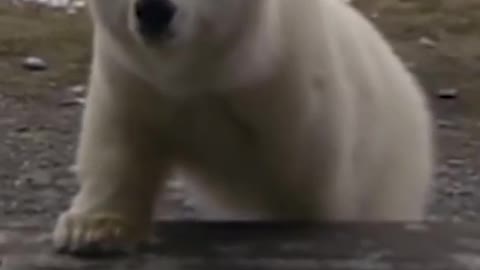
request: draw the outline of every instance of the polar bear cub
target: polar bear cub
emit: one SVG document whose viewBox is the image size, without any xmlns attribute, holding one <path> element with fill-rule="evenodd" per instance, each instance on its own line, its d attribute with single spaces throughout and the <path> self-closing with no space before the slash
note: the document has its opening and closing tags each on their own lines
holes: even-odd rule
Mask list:
<svg viewBox="0 0 480 270">
<path fill-rule="evenodd" d="M 427 102 L 420 88 L 378 31 L 354 9 L 339 0 L 195 0 L 90 0 L 89 5 L 94 27 L 93 60 L 89 90 L 77 155 L 78 173 L 81 188 L 69 209 L 59 219 L 53 235 L 55 247 L 68 252 L 87 251 L 99 246 L 112 248 L 145 240 L 150 230 L 155 199 L 174 169 L 181 170 L 196 194 L 202 194 L 206 206 L 221 206 L 222 211 L 205 211 L 213 218 L 298 221 L 385 221 L 422 219 L 432 177 L 433 155 L 431 117 Z"/>
</svg>

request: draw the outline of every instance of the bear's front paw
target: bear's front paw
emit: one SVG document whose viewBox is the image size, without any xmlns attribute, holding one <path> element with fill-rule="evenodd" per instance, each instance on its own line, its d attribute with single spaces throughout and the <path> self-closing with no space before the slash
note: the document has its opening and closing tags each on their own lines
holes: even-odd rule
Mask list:
<svg viewBox="0 0 480 270">
<path fill-rule="evenodd" d="M 53 245 L 58 252 L 86 256 L 108 255 L 127 251 L 133 248 L 148 236 L 148 226 L 139 228 L 135 221 L 118 215 L 108 214 L 97 214 L 93 215 L 79 214 L 73 214 L 68 212 L 61 215 L 57 222 L 56 226 L 53 233 Z"/>
</svg>

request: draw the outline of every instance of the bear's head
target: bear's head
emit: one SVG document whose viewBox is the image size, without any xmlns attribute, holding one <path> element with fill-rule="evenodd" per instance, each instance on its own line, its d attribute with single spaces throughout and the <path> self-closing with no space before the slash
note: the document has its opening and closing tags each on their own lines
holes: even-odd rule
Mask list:
<svg viewBox="0 0 480 270">
<path fill-rule="evenodd" d="M 240 81 L 245 82 L 254 80 L 272 71 L 279 48 L 277 25 L 276 19 L 278 15 L 272 7 L 278 0 L 90 0 L 89 5 L 95 27 L 102 38 L 107 36 L 110 41 L 103 52 L 110 53 L 117 62 L 122 61 L 123 65 L 150 80 L 155 80 L 154 85 L 161 79 L 163 85 L 175 81 L 188 82 L 195 85 L 209 85 L 204 88 L 212 88 L 211 82 L 224 85 L 233 84 L 238 85 Z"/>
<path fill-rule="evenodd" d="M 90 2 L 94 20 L 104 25 L 109 31 L 120 33 L 123 37 L 128 32 L 136 39 L 146 43 L 160 45 L 177 44 L 184 42 L 200 41 L 204 43 L 224 41 L 240 34 L 249 24 L 254 23 L 261 5 L 266 0 L 108 0 L 94 0 Z"/>
</svg>

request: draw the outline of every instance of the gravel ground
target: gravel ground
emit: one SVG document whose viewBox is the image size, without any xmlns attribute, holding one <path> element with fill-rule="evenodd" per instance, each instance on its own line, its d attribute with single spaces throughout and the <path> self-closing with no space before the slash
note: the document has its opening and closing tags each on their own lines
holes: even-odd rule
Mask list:
<svg viewBox="0 0 480 270">
<path fill-rule="evenodd" d="M 89 52 L 89 23 L 81 12 L 74 13 L 54 11 L 29 5 L 13 6 L 0 2 L 0 142 L 0 224 L 14 223 L 31 224 L 51 224 L 58 212 L 67 207 L 70 196 L 76 191 L 77 186 L 69 170 L 72 160 L 83 102 L 85 75 L 88 68 Z M 477 0 L 443 0 L 431 1 L 417 0 L 401 1 L 359 0 L 353 2 L 377 24 L 392 42 L 400 55 L 418 76 L 429 95 L 436 114 L 438 151 L 438 162 L 434 196 L 430 205 L 429 218 L 435 220 L 480 221 L 480 150 L 480 111 L 476 107 L 480 94 L 480 36 L 474 34 L 480 25 L 480 5 Z M 194 212 L 182 194 L 180 184 L 173 182 L 170 186 L 164 210 L 158 215 L 165 218 L 194 216 Z"/>
</svg>

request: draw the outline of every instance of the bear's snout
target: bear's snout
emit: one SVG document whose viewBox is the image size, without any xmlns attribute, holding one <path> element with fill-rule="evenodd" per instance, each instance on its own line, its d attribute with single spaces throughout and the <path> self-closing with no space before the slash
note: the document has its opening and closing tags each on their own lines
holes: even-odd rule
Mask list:
<svg viewBox="0 0 480 270">
<path fill-rule="evenodd" d="M 134 7 L 134 14 L 138 23 L 138 30 L 140 33 L 142 35 L 149 38 L 158 37 L 164 37 L 170 35 L 170 26 L 176 13 L 176 8 L 174 4 L 169 0 L 136 0 Z"/>
</svg>

